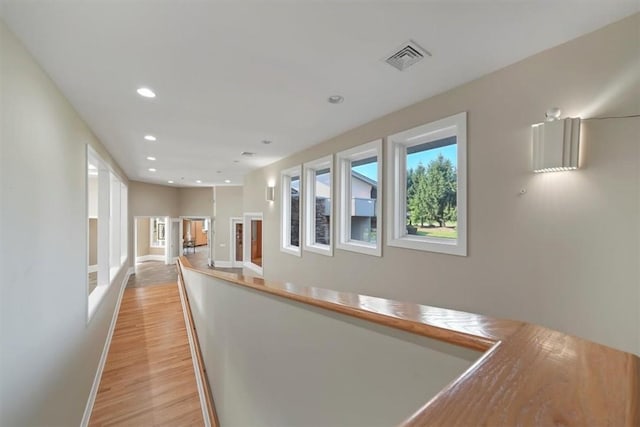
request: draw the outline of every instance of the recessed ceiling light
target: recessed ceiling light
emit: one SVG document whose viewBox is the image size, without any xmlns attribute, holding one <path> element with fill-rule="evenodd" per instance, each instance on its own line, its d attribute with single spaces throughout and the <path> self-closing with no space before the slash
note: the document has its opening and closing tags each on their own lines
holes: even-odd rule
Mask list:
<svg viewBox="0 0 640 427">
<path fill-rule="evenodd" d="M 262 140 L 262 142 L 263 144 L 268 145 L 272 143 L 272 141 L 268 140 Z"/>
<path fill-rule="evenodd" d="M 156 161 L 156 157 L 150 156 L 149 156 L 145 158 L 148 160 L 151 161 Z"/>
<path fill-rule="evenodd" d="M 155 98 L 156 96 L 156 94 L 150 89 L 146 87 L 141 87 L 137 89 L 137 93 L 142 96 L 148 98 Z"/>
<path fill-rule="evenodd" d="M 339 95 L 333 95 L 328 98 L 328 102 L 332 104 L 338 104 L 343 102 L 344 101 L 344 97 Z"/>
<path fill-rule="evenodd" d="M 202 181 L 201 180 L 197 180 L 194 182 L 198 183 L 202 183 Z"/>
<path fill-rule="evenodd" d="M 144 138 L 145 140 L 150 141 L 155 141 L 158 139 L 155 136 L 151 135 L 145 135 Z"/>
<path fill-rule="evenodd" d="M 148 168 L 148 171 L 151 172 L 156 172 L 156 169 L 154 168 Z"/>
<path fill-rule="evenodd" d="M 231 180 L 227 179 L 223 181 L 226 183 L 231 183 Z"/>
</svg>

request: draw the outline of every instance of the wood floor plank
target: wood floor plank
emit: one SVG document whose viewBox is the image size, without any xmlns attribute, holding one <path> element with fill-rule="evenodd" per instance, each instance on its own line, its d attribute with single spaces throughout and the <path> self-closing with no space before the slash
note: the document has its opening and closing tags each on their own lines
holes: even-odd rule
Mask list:
<svg viewBox="0 0 640 427">
<path fill-rule="evenodd" d="M 177 283 L 161 285 L 127 288 L 124 293 L 114 333 L 90 421 L 90 426 L 104 426 L 145 425 L 200 426 L 204 424 Z"/>
</svg>

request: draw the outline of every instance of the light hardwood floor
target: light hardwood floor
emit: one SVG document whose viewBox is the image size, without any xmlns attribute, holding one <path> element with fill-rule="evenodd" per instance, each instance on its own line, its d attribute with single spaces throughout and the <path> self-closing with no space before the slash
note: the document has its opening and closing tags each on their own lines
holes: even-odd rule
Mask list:
<svg viewBox="0 0 640 427">
<path fill-rule="evenodd" d="M 90 426 L 111 426 L 115 425 L 144 426 L 156 425 L 175 426 L 204 425 L 177 283 L 161 285 L 129 288 L 125 290 L 108 356 L 90 421 Z"/>
</svg>

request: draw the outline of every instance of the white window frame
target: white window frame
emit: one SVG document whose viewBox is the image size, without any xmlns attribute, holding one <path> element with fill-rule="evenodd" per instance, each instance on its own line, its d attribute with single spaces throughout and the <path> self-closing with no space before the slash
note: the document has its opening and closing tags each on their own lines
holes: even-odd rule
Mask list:
<svg viewBox="0 0 640 427">
<path fill-rule="evenodd" d="M 123 257 L 120 252 L 122 247 L 121 234 L 123 212 L 121 191 L 124 187 L 126 193 L 128 189 L 123 178 L 89 145 L 87 145 L 85 167 L 87 174 L 85 199 L 86 203 L 87 231 L 86 241 L 89 245 L 88 226 L 88 213 L 89 209 L 88 202 L 88 163 L 95 163 L 98 175 L 98 232 L 97 249 L 98 253 L 97 272 L 97 285 L 93 292 L 88 293 L 88 283 L 85 287 L 87 294 L 87 323 L 90 322 L 115 279 L 126 265 L 127 256 Z M 117 203 L 113 203 L 112 186 L 117 186 L 118 192 Z M 88 262 L 87 263 L 86 277 L 88 282 Z M 128 205 L 123 208 L 128 210 Z M 128 212 L 123 216 L 128 217 Z"/>
<path fill-rule="evenodd" d="M 128 223 L 128 189 L 126 185 L 121 181 L 121 187 L 120 191 L 121 199 L 120 203 L 121 217 L 120 221 L 121 233 L 120 241 L 121 245 L 121 264 L 125 264 L 128 258 L 128 236 L 129 230 Z"/>
<path fill-rule="evenodd" d="M 280 250 L 285 253 L 300 257 L 302 244 L 302 225 L 303 189 L 302 166 L 300 165 L 281 171 L 281 211 Z M 300 181 L 299 190 L 299 206 L 298 211 L 299 215 L 298 230 L 299 246 L 291 246 L 291 208 L 290 204 L 291 184 L 291 177 L 298 176 Z"/>
<path fill-rule="evenodd" d="M 307 251 L 327 256 L 333 256 L 334 238 L 333 232 L 335 220 L 334 198 L 333 189 L 334 185 L 333 168 L 333 155 L 329 155 L 310 162 L 304 163 L 303 168 L 304 177 L 303 181 L 304 189 L 304 215 L 303 213 L 304 230 L 303 249 Z M 317 170 L 329 168 L 330 181 L 329 192 L 331 199 L 331 217 L 329 230 L 330 240 L 330 245 L 316 243 L 315 238 L 315 192 L 316 178 L 315 174 Z"/>
<path fill-rule="evenodd" d="M 248 269 L 256 273 L 261 276 L 263 275 L 264 259 L 264 227 L 263 212 L 258 212 L 254 213 L 243 213 L 243 267 Z M 251 224 L 252 220 L 258 220 L 262 221 L 262 236 L 261 240 L 262 246 L 261 250 L 262 258 L 262 266 L 255 264 L 251 261 Z"/>
<path fill-rule="evenodd" d="M 336 165 L 338 169 L 338 195 L 337 199 L 338 225 L 338 234 L 336 244 L 336 248 L 379 257 L 382 256 L 382 198 L 382 140 L 380 139 L 338 153 L 336 157 Z M 377 158 L 377 193 L 375 213 L 377 220 L 377 236 L 375 244 L 351 239 L 352 189 L 352 162 L 374 156 Z"/>
<path fill-rule="evenodd" d="M 110 204 L 109 231 L 109 275 L 109 280 L 112 281 L 118 273 L 122 264 L 122 261 L 120 253 L 121 249 L 121 219 L 122 215 L 121 210 L 121 181 L 115 173 L 110 172 L 110 182 L 109 186 Z"/>
<path fill-rule="evenodd" d="M 387 137 L 387 162 L 388 174 L 387 191 L 390 196 L 387 202 L 387 245 L 392 246 L 462 256 L 467 256 L 467 113 L 463 112 L 458 114 L 401 132 Z M 406 231 L 406 148 L 456 135 L 457 154 L 457 240 L 408 235 Z"/>
</svg>

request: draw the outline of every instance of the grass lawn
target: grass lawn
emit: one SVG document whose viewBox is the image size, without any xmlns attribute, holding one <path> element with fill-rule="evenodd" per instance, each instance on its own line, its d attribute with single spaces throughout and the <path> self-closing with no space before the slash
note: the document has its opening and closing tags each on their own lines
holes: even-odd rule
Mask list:
<svg viewBox="0 0 640 427">
<path fill-rule="evenodd" d="M 417 226 L 417 235 L 424 236 L 442 238 L 457 239 L 457 230 L 455 226 L 439 227 L 421 227 Z"/>
</svg>

